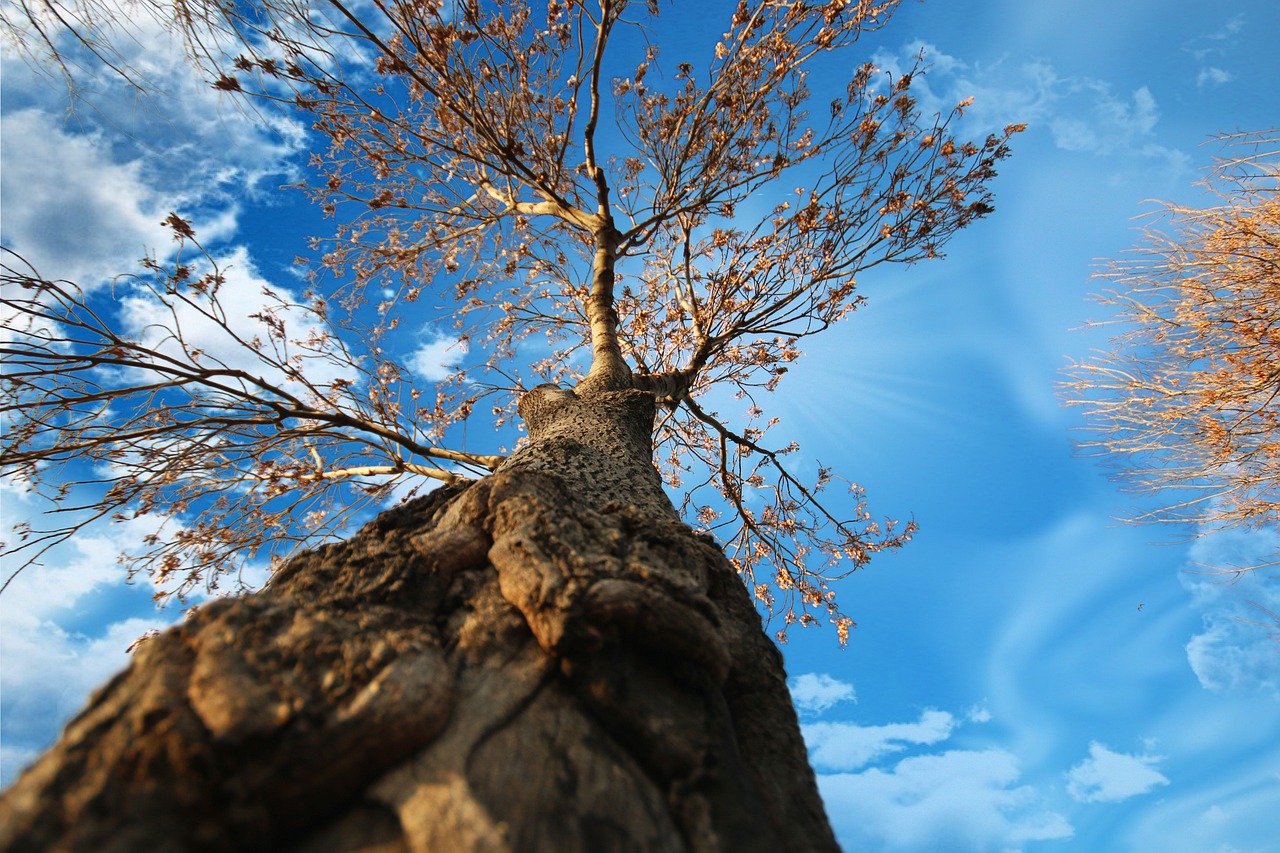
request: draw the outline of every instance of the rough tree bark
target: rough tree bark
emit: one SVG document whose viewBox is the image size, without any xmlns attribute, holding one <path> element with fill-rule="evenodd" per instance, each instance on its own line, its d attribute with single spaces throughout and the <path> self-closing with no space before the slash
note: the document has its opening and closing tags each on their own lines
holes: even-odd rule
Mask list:
<svg viewBox="0 0 1280 853">
<path fill-rule="evenodd" d="M 297 556 L 257 595 L 215 602 L 143 647 L 130 667 L 102 688 L 48 752 L 0 799 L 0 849 L 7 851 L 344 851 L 764 851 L 837 849 L 809 767 L 778 651 L 766 636 L 745 588 L 716 545 L 680 523 L 650 462 L 654 396 L 637 390 L 571 391 L 543 386 L 520 403 L 533 440 L 494 475 L 469 487 L 446 487 L 380 516 L 350 540 Z"/>
</svg>

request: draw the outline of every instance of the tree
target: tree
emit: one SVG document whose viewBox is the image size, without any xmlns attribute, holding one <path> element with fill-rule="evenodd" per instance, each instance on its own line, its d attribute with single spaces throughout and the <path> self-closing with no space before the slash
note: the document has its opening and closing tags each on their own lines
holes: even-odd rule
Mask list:
<svg viewBox="0 0 1280 853">
<path fill-rule="evenodd" d="M 154 639 L 9 796 L 33 839 L 78 837 L 87 849 L 138 821 L 128 844 L 155 843 L 172 816 L 203 809 L 209 818 L 178 833 L 191 844 L 240 848 L 298 841 L 308 804 L 382 803 L 338 821 L 371 844 L 390 813 L 409 849 L 428 847 L 448 816 L 478 849 L 606 849 L 620 838 L 662 838 L 639 849 L 810 849 L 832 844 L 786 693 L 780 664 L 736 575 L 787 625 L 830 617 L 843 643 L 851 626 L 828 584 L 914 531 L 873 521 L 857 486 L 842 510 L 822 493 L 834 475 L 824 467 L 805 480 L 786 461 L 798 448 L 768 444 L 758 398 L 774 389 L 807 338 L 859 306 L 854 276 L 879 264 L 937 257 L 952 234 L 991 211 L 989 183 L 1017 125 L 975 144 L 954 138 L 950 127 L 964 109 L 925 119 L 910 94 L 913 72 L 890 80 L 865 63 L 813 114 L 809 76 L 892 14 L 890 2 L 739 3 L 702 72 L 682 61 L 666 79 L 648 34 L 658 3 L 387 2 L 307 5 L 272 1 L 250 6 L 143 4 L 182 37 L 217 89 L 247 96 L 256 109 L 301 109 L 328 146 L 314 158 L 313 195 L 339 221 L 306 294 L 272 290 L 248 328 L 219 301 L 230 278 L 178 213 L 168 218 L 180 250 L 115 285 L 117 298 L 142 300 L 128 322 L 93 289 L 45 279 L 15 256 L 5 269 L 4 469 L 60 504 L 68 523 L 24 531 L 13 549 L 39 552 L 99 518 L 164 513 L 173 523 L 129 561 L 185 593 L 282 547 L 265 593 L 205 607 L 176 632 Z M 423 304 L 446 293 L 462 363 L 432 389 L 420 389 L 395 357 L 399 327 L 437 319 Z M 515 773 L 546 780 L 550 760 L 601 797 L 574 806 L 534 789 L 501 803 L 503 753 L 468 764 L 492 735 L 518 756 Z M 282 560 L 295 544 L 321 542 L 407 477 L 435 478 L 446 485 L 367 526 L 354 540 Z M 84 50 L 135 80 L 100 33 L 95 5 L 50 5 Z M 510 454 L 466 447 L 490 411 L 500 425 L 517 413 L 529 436 Z M 115 816 L 113 822 L 30 817 L 52 798 Z M 26 19 L 28 46 L 68 56 L 41 14 Z M 450 779 L 464 763 L 464 788 L 431 794 L 422 779 Z M 720 539 L 729 559 L 680 524 L 681 514 Z M 536 747 L 557 731 L 589 740 L 584 759 L 565 741 Z M 717 414 L 727 404 L 746 408 L 742 427 Z M 124 795 L 119 774 L 150 768 Z M 615 125 L 606 142 L 600 116 L 612 107 Z M 686 489 L 678 512 L 663 486 Z"/>
<path fill-rule="evenodd" d="M 1273 530 L 1280 519 L 1280 296 L 1280 155 L 1275 131 L 1236 134 L 1223 139 L 1230 147 L 1203 184 L 1217 202 L 1205 208 L 1163 204 L 1165 228 L 1149 227 L 1136 256 L 1115 262 L 1103 275 L 1115 285 L 1098 299 L 1116 312 L 1111 322 L 1122 327 L 1106 352 L 1089 361 L 1071 366 L 1068 403 L 1083 407 L 1091 428 L 1099 435 L 1084 446 L 1115 464 L 1125 482 L 1141 492 L 1173 495 L 1171 502 L 1133 518 L 1139 522 L 1194 524 L 1206 532 L 1229 526 Z M 1260 566 L 1219 567 L 1235 573 Z"/>
</svg>

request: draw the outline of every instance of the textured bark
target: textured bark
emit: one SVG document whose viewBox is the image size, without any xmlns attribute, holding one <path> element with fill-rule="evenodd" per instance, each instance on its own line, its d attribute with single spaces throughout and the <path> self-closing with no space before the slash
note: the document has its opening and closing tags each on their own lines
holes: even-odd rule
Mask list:
<svg viewBox="0 0 1280 853">
<path fill-rule="evenodd" d="M 350 540 L 298 556 L 258 595 L 213 603 L 143 647 L 130 667 L 101 689 L 53 747 L 0 800 L 0 849 L 7 851 L 379 851 L 762 851 L 835 849 L 787 691 L 780 654 L 764 634 L 748 593 L 717 547 L 650 503 L 652 482 L 632 469 L 630 417 L 645 417 L 635 391 L 589 405 L 565 392 L 541 388 L 527 403 L 534 442 L 498 473 L 468 488 L 447 487 L 380 516 Z M 585 459 L 599 470 L 581 479 Z"/>
</svg>

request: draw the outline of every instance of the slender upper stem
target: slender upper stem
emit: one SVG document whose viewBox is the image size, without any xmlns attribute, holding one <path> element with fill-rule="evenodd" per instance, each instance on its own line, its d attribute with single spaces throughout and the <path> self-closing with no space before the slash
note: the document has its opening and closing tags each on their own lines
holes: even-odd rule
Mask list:
<svg viewBox="0 0 1280 853">
<path fill-rule="evenodd" d="M 600 0 L 601 12 L 591 70 L 589 117 L 584 129 L 584 152 L 586 169 L 596 188 L 597 210 L 593 233 L 595 244 L 591 290 L 585 307 L 590 329 L 592 348 L 592 362 L 588 375 L 578 387 L 579 392 L 614 390 L 631 387 L 631 372 L 622 355 L 618 337 L 618 318 L 615 308 L 614 284 L 617 250 L 621 235 L 615 227 L 609 197 L 609 188 L 606 175 L 597 160 L 594 137 L 599 115 L 601 66 L 605 47 L 615 17 L 613 0 Z"/>
</svg>

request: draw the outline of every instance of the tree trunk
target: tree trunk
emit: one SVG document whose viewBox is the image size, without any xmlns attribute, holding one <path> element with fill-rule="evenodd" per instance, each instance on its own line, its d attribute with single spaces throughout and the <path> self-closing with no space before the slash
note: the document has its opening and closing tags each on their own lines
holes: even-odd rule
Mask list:
<svg viewBox="0 0 1280 853">
<path fill-rule="evenodd" d="M 381 515 L 350 540 L 302 554 L 288 563 L 261 594 L 212 603 L 141 649 L 130 667 L 100 690 L 59 740 L 0 800 L 0 849 L 7 851 L 297 851 L 303 853 L 422 851 L 743 851 L 836 850 L 787 692 L 780 654 L 764 633 L 745 587 L 717 547 L 679 522 L 648 459 L 654 399 L 642 391 L 618 391 L 581 397 L 570 391 L 541 387 L 521 401 L 533 440 L 494 475 L 468 487 L 447 487 Z"/>
</svg>

